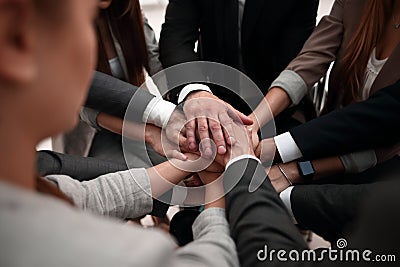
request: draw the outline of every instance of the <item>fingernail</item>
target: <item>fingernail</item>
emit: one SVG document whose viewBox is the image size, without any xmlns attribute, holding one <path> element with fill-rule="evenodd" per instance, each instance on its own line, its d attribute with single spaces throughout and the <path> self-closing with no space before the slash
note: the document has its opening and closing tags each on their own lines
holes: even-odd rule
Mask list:
<svg viewBox="0 0 400 267">
<path fill-rule="evenodd" d="M 219 146 L 218 149 L 218 154 L 225 154 L 226 152 L 226 150 L 224 146 Z"/>
<path fill-rule="evenodd" d="M 181 155 L 181 159 L 184 161 L 186 161 L 188 158 L 186 155 L 182 154 Z"/>
<path fill-rule="evenodd" d="M 232 145 L 233 143 L 234 145 L 235 140 L 236 141 L 234 137 L 229 137 L 229 139 Z"/>
</svg>

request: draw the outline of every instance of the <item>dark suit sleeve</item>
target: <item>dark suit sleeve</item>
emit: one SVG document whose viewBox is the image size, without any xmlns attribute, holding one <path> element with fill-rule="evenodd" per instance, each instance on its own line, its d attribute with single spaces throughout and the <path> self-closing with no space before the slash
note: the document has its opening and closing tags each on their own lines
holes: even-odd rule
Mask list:
<svg viewBox="0 0 400 267">
<path fill-rule="evenodd" d="M 354 223 L 358 217 L 358 211 L 366 199 L 373 194 L 374 190 L 377 186 L 376 184 L 346 185 L 341 185 L 329 184 L 327 185 L 299 185 L 294 187 L 290 195 L 291 200 L 292 210 L 298 224 L 304 228 L 311 230 L 325 239 L 329 241 L 334 242 L 340 238 L 346 237 L 347 231 Z"/>
<path fill-rule="evenodd" d="M 169 67 L 184 62 L 195 61 L 199 59 L 198 55 L 194 52 L 195 44 L 198 40 L 199 36 L 200 17 L 197 2 L 197 0 L 170 0 L 166 11 L 165 22 L 162 26 L 159 45 L 160 47 L 160 59 L 164 68 Z"/>
<path fill-rule="evenodd" d="M 369 98 L 368 100 L 351 105 L 343 109 L 332 112 L 324 116 L 290 130 L 290 133 L 303 154 L 304 158 L 311 159 L 345 154 L 351 152 L 376 147 L 382 145 L 390 145 L 400 140 L 400 107 L 400 81 L 395 84 L 385 88 Z"/>
<path fill-rule="evenodd" d="M 284 205 L 268 179 L 263 166 L 256 161 L 251 159 L 247 160 L 245 159 L 234 163 L 226 170 L 224 177 L 224 183 L 225 189 L 230 187 L 228 184 L 240 178 L 237 184 L 226 196 L 226 210 L 232 236 L 236 243 L 240 262 L 242 267 L 267 266 L 281 265 L 281 262 L 267 262 L 259 261 L 256 254 L 267 245 L 269 249 L 293 249 L 300 250 L 308 248 L 299 232 L 292 222 Z M 263 181 L 262 185 L 254 192 L 249 192 L 249 185 L 254 176 L 254 180 Z"/>
<path fill-rule="evenodd" d="M 94 75 L 90 89 L 86 101 L 85 106 L 96 110 L 102 112 L 122 118 L 124 118 L 128 106 L 130 105 L 129 112 L 129 119 L 138 122 L 142 122 L 143 114 L 147 106 L 154 96 L 145 90 L 142 90 L 130 84 L 103 73 L 96 71 Z M 130 104 L 131 100 L 134 101 Z"/>
<path fill-rule="evenodd" d="M 160 40 L 159 44 L 160 52 L 160 60 L 164 68 L 167 68 L 182 63 L 195 61 L 199 60 L 199 56 L 195 51 L 195 43 L 199 40 L 200 16 L 199 6 L 197 0 L 170 0 L 166 10 L 165 19 L 160 35 Z M 182 85 L 169 91 L 167 97 L 172 103 L 177 103 L 178 96 L 183 87 Z M 187 77 L 194 75 L 183 67 L 180 71 L 180 75 Z M 197 72 L 202 70 L 199 69 L 194 71 Z M 170 79 L 167 73 L 167 79 Z M 194 77 L 193 80 L 197 80 Z"/>
</svg>

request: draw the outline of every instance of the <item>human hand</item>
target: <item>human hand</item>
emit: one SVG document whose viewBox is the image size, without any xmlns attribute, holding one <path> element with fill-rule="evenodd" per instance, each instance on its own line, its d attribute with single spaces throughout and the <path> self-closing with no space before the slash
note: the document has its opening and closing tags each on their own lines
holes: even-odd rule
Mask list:
<svg viewBox="0 0 400 267">
<path fill-rule="evenodd" d="M 198 175 L 199 174 L 195 173 L 193 175 L 183 181 L 186 187 L 198 187 L 204 185 L 202 181 Z"/>
<path fill-rule="evenodd" d="M 236 138 L 236 142 L 228 147 L 228 152 L 224 155 L 218 155 L 215 157 L 215 161 L 224 166 L 232 159 L 242 155 L 250 155 L 254 156 L 253 144 L 252 137 L 253 133 L 251 128 L 247 128 L 240 123 L 235 122 L 232 126 L 233 132 Z"/>
<path fill-rule="evenodd" d="M 166 125 L 164 127 L 164 131 L 166 139 L 168 139 L 172 144 L 179 145 L 179 148 L 184 152 L 189 152 L 189 149 L 187 144 L 186 131 L 185 127 L 186 119 L 184 114 L 179 110 L 175 109 Z"/>
<path fill-rule="evenodd" d="M 198 175 L 205 186 L 205 195 L 204 199 L 205 205 L 205 209 L 212 208 L 225 208 L 225 201 L 224 194 L 225 196 L 223 185 L 223 178 L 220 173 L 215 173 L 204 171 L 198 173 Z"/>
<path fill-rule="evenodd" d="M 279 194 L 290 186 L 290 184 L 281 172 L 277 166 L 273 166 L 268 170 L 267 168 L 266 171 L 267 173 L 272 185 L 277 193 Z"/>
<path fill-rule="evenodd" d="M 251 129 L 252 134 L 251 136 L 253 147 L 253 151 L 257 151 L 256 150 L 260 142 L 260 140 L 258 134 L 258 130 L 257 128 L 253 128 L 253 125 L 249 125 L 251 126 L 246 126 L 246 127 Z"/>
<path fill-rule="evenodd" d="M 287 179 L 277 165 L 273 166 L 269 168 L 266 168 L 266 171 L 270 180 L 272 185 L 278 194 L 279 193 L 280 193 L 286 189 L 290 186 L 295 183 L 299 183 L 302 178 L 301 177 L 297 168 L 296 162 L 290 162 L 292 163 L 285 164 L 281 164 L 280 166 L 287 176 L 288 176 L 289 180 Z"/>
<path fill-rule="evenodd" d="M 185 124 L 188 147 L 190 151 L 198 151 L 198 146 L 196 140 L 196 133 L 202 142 L 201 150 L 204 152 L 204 156 L 208 157 L 212 154 L 211 145 L 211 139 L 214 140 L 217 150 L 217 154 L 226 154 L 227 144 L 232 145 L 235 141 L 235 137 L 232 130 L 232 125 L 235 120 L 239 120 L 247 125 L 252 124 L 252 120 L 240 112 L 236 110 L 230 105 L 208 92 L 202 91 L 198 91 L 190 94 L 184 104 L 183 109 L 188 122 Z"/>
<path fill-rule="evenodd" d="M 271 161 L 274 159 L 276 148 L 275 142 L 273 138 L 268 138 L 270 139 L 265 139 L 260 141 L 255 151 L 255 155 L 264 163 L 264 162 Z"/>
<path fill-rule="evenodd" d="M 162 138 L 162 133 L 163 135 L 162 129 L 158 127 L 151 124 L 147 124 L 145 128 L 145 141 L 159 154 L 165 157 L 174 158 L 179 159 L 184 161 L 187 160 L 187 156 L 180 151 L 178 145 L 174 144 L 171 142 L 166 138 Z M 182 136 L 178 136 L 178 138 L 185 138 Z"/>
</svg>

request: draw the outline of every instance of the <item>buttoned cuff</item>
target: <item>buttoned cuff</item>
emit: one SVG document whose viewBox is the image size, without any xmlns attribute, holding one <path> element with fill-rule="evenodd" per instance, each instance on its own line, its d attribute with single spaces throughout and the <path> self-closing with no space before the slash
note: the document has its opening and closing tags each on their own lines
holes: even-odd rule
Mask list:
<svg viewBox="0 0 400 267">
<path fill-rule="evenodd" d="M 289 213 L 295 225 L 296 223 L 297 225 L 297 221 L 293 213 L 291 203 L 291 193 L 294 187 L 292 186 L 289 187 L 280 193 L 280 195 L 279 195 L 281 199 Z"/>
<path fill-rule="evenodd" d="M 207 85 L 194 83 L 192 84 L 186 85 L 181 91 L 178 98 L 178 104 L 181 104 L 186 98 L 189 94 L 195 91 L 206 91 L 212 94 L 212 92 L 210 88 Z"/>
<path fill-rule="evenodd" d="M 289 96 L 292 102 L 292 105 L 296 105 L 300 103 L 300 102 L 307 93 L 307 86 L 304 80 L 296 72 L 289 70 L 284 70 L 278 77 L 278 78 L 274 80 L 269 89 L 276 87 L 282 88 Z"/>
<path fill-rule="evenodd" d="M 252 155 L 248 154 L 243 154 L 245 155 L 241 155 L 230 160 L 226 165 L 225 169 L 226 171 L 229 167 L 230 166 L 234 163 L 243 159 L 253 159 L 257 161 L 261 164 L 262 164 L 260 160 L 256 157 Z"/>
<path fill-rule="evenodd" d="M 297 159 L 302 158 L 302 154 L 299 148 L 293 138 L 289 132 L 287 132 L 282 134 L 275 137 L 274 140 L 278 151 L 283 162 L 284 163 L 290 162 Z"/>
<path fill-rule="evenodd" d="M 173 103 L 166 101 L 160 97 L 155 97 L 150 101 L 145 110 L 142 118 L 143 122 L 153 124 L 159 127 L 162 127 L 167 124 L 176 106 Z"/>
</svg>

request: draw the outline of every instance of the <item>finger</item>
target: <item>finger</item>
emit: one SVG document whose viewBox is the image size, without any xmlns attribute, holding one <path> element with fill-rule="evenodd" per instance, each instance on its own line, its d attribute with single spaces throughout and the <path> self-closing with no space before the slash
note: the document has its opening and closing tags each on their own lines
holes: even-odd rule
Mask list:
<svg viewBox="0 0 400 267">
<path fill-rule="evenodd" d="M 208 121 L 206 117 L 198 117 L 197 120 L 197 129 L 202 145 L 202 151 L 204 152 L 204 156 L 207 157 L 213 156 L 212 155 L 212 150 L 210 140 L 208 125 Z"/>
<path fill-rule="evenodd" d="M 226 153 L 226 146 L 224 137 L 220 123 L 218 119 L 208 118 L 208 122 L 212 136 L 212 138 L 214 141 L 217 148 L 217 153 L 221 155 Z"/>
<path fill-rule="evenodd" d="M 262 142 L 259 142 L 259 143 L 255 151 L 255 153 L 256 157 L 260 158 L 261 156 L 262 146 Z"/>
<path fill-rule="evenodd" d="M 200 178 L 197 174 L 192 175 L 194 176 L 189 177 L 189 178 L 184 180 L 185 185 L 188 187 L 197 187 L 203 185 L 203 184 Z"/>
<path fill-rule="evenodd" d="M 219 114 L 219 119 L 224 133 L 225 139 L 229 145 L 233 145 L 235 142 L 235 138 L 233 128 L 233 121 L 229 116 L 227 112 L 225 112 Z"/>
<path fill-rule="evenodd" d="M 187 145 L 190 151 L 195 151 L 198 149 L 197 146 L 195 135 L 196 125 L 196 120 L 194 119 L 190 119 L 185 125 L 187 141 Z"/>
<path fill-rule="evenodd" d="M 175 158 L 179 160 L 186 161 L 188 159 L 187 156 L 180 152 L 176 150 L 170 150 L 166 152 L 166 156 L 169 158 Z"/>
<path fill-rule="evenodd" d="M 167 137 L 169 141 L 173 142 L 175 144 L 179 144 L 179 140 L 178 137 L 182 129 L 184 129 L 185 121 L 185 120 L 184 116 L 180 113 L 176 111 L 174 111 L 168 123 L 165 128 L 166 136 Z"/>
<path fill-rule="evenodd" d="M 253 134 L 253 129 L 249 127 L 248 129 L 247 127 L 247 132 L 248 142 L 251 149 L 252 152 L 254 147 L 252 136 Z"/>
<path fill-rule="evenodd" d="M 253 120 L 249 117 L 238 111 L 236 111 L 236 112 L 239 117 L 241 121 L 244 125 L 251 125 L 253 124 Z"/>
<path fill-rule="evenodd" d="M 216 162 L 214 162 L 204 171 L 210 172 L 214 172 L 221 173 L 225 170 L 224 166 L 221 165 Z"/>
<path fill-rule="evenodd" d="M 182 152 L 190 152 L 190 150 L 188 144 L 187 138 L 182 134 L 184 133 L 180 133 L 179 136 L 179 146 Z"/>
<path fill-rule="evenodd" d="M 228 105 L 228 112 L 229 116 L 236 121 L 243 123 L 245 125 L 249 125 L 253 124 L 253 120 L 249 117 L 245 115 L 231 106 L 232 105 Z"/>
</svg>

